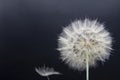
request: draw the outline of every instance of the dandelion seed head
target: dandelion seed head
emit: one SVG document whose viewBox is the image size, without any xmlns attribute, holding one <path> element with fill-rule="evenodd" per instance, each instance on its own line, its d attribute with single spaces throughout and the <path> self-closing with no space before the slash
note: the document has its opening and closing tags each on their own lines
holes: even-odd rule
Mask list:
<svg viewBox="0 0 120 80">
<path fill-rule="evenodd" d="M 63 31 L 60 35 L 58 41 L 58 50 L 59 50 L 61 54 L 60 55 L 62 60 L 66 63 L 72 68 L 79 70 L 84 70 L 86 68 L 86 64 L 85 62 L 86 58 L 86 54 L 88 54 L 89 60 L 88 62 L 90 67 L 95 66 L 97 61 L 100 61 L 105 62 L 105 60 L 109 58 L 110 54 L 112 41 L 112 37 L 111 37 L 109 32 L 106 30 L 105 29 L 104 25 L 100 23 L 95 20 L 86 19 L 84 20 L 78 20 L 73 22 L 69 25 L 63 29 Z"/>
</svg>

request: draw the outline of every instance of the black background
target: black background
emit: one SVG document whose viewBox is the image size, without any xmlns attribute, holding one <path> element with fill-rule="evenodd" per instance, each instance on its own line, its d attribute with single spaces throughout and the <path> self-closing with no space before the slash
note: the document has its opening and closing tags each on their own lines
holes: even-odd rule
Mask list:
<svg viewBox="0 0 120 80">
<path fill-rule="evenodd" d="M 113 44 L 113 50 L 111 53 L 111 57 L 104 64 L 100 64 L 95 68 L 91 68 L 90 71 L 90 80 L 120 80 L 120 27 L 120 1 L 118 0 L 0 0 L 0 80 L 48 80 L 45 78 L 40 76 L 35 72 L 34 68 L 46 64 L 46 66 L 53 67 L 55 68 L 55 70 L 59 71 L 64 74 L 63 75 L 57 76 L 50 76 L 51 80 L 85 80 L 85 71 L 82 71 L 82 72 L 71 69 L 66 65 L 59 59 L 59 52 L 56 50 L 57 46 L 57 42 L 58 36 L 61 32 L 63 26 L 66 26 L 73 21 L 77 19 L 83 19 L 86 17 L 91 19 L 95 19 L 97 18 L 99 22 L 101 22 L 105 23 L 106 28 L 110 31 L 114 39 Z"/>
</svg>

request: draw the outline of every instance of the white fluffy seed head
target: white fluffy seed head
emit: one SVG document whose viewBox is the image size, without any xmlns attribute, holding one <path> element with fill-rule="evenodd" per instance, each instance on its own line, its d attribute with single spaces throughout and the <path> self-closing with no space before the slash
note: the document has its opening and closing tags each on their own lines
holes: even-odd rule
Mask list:
<svg viewBox="0 0 120 80">
<path fill-rule="evenodd" d="M 86 58 L 86 54 L 88 54 L 89 60 L 88 62 L 90 67 L 93 66 L 95 66 L 97 61 L 101 61 L 103 62 L 107 59 L 109 58 L 110 54 L 112 41 L 112 37 L 111 37 L 109 32 L 106 29 L 105 31 L 104 25 L 96 21 L 98 20 L 92 20 L 86 19 L 84 20 L 78 20 L 74 22 L 73 22 L 69 25 L 63 29 L 63 31 L 60 35 L 58 41 L 58 50 L 59 50 L 61 54 L 60 55 L 62 60 L 69 65 L 69 67 L 79 70 L 84 70 L 86 68 L 86 64 L 85 62 Z"/>
</svg>

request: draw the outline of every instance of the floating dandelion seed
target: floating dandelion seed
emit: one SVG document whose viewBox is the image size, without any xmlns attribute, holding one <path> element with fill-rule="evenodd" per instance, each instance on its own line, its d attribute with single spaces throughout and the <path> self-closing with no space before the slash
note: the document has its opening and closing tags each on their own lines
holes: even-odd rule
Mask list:
<svg viewBox="0 0 120 80">
<path fill-rule="evenodd" d="M 63 31 L 59 37 L 58 42 L 58 49 L 61 53 L 61 55 L 60 55 L 62 60 L 70 66 L 68 67 L 74 68 L 72 69 L 82 70 L 86 69 L 87 79 L 88 80 L 89 75 L 88 74 L 89 70 L 88 68 L 96 65 L 96 62 L 99 61 L 105 62 L 105 60 L 109 58 L 111 49 L 112 37 L 111 37 L 109 32 L 108 31 L 104 29 L 104 25 L 96 21 L 98 20 L 92 20 L 87 19 L 83 20 L 79 20 L 72 23 L 63 29 Z"/>
<path fill-rule="evenodd" d="M 37 68 L 35 68 L 35 71 L 40 75 L 44 77 L 47 77 L 48 80 L 50 80 L 49 77 L 49 76 L 53 75 L 57 75 L 62 74 L 56 71 L 52 68 L 46 67 L 45 66 L 43 67 L 39 68 L 41 67 Z"/>
</svg>

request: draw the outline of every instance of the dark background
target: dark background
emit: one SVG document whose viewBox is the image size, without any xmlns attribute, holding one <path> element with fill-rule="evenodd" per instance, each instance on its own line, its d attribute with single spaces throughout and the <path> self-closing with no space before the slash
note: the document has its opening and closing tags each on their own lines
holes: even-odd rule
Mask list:
<svg viewBox="0 0 120 80">
<path fill-rule="evenodd" d="M 90 80 L 120 80 L 120 0 L 0 0 L 0 80 L 48 80 L 45 78 L 40 76 L 35 72 L 34 68 L 46 64 L 46 66 L 53 67 L 55 68 L 55 70 L 59 71 L 64 74 L 63 75 L 57 76 L 50 76 L 51 80 L 85 80 L 85 71 L 82 71 L 82 72 L 71 69 L 66 65 L 59 59 L 59 52 L 56 50 L 57 46 L 57 42 L 58 36 L 61 32 L 62 31 L 62 27 L 67 25 L 71 22 L 77 19 L 83 19 L 86 17 L 91 19 L 95 19 L 97 18 L 99 22 L 101 22 L 105 23 L 106 28 L 110 31 L 114 39 L 113 46 L 114 50 L 111 52 L 111 56 L 109 60 L 107 60 L 104 64 L 100 64 L 95 68 L 91 68 L 90 71 Z"/>
</svg>

